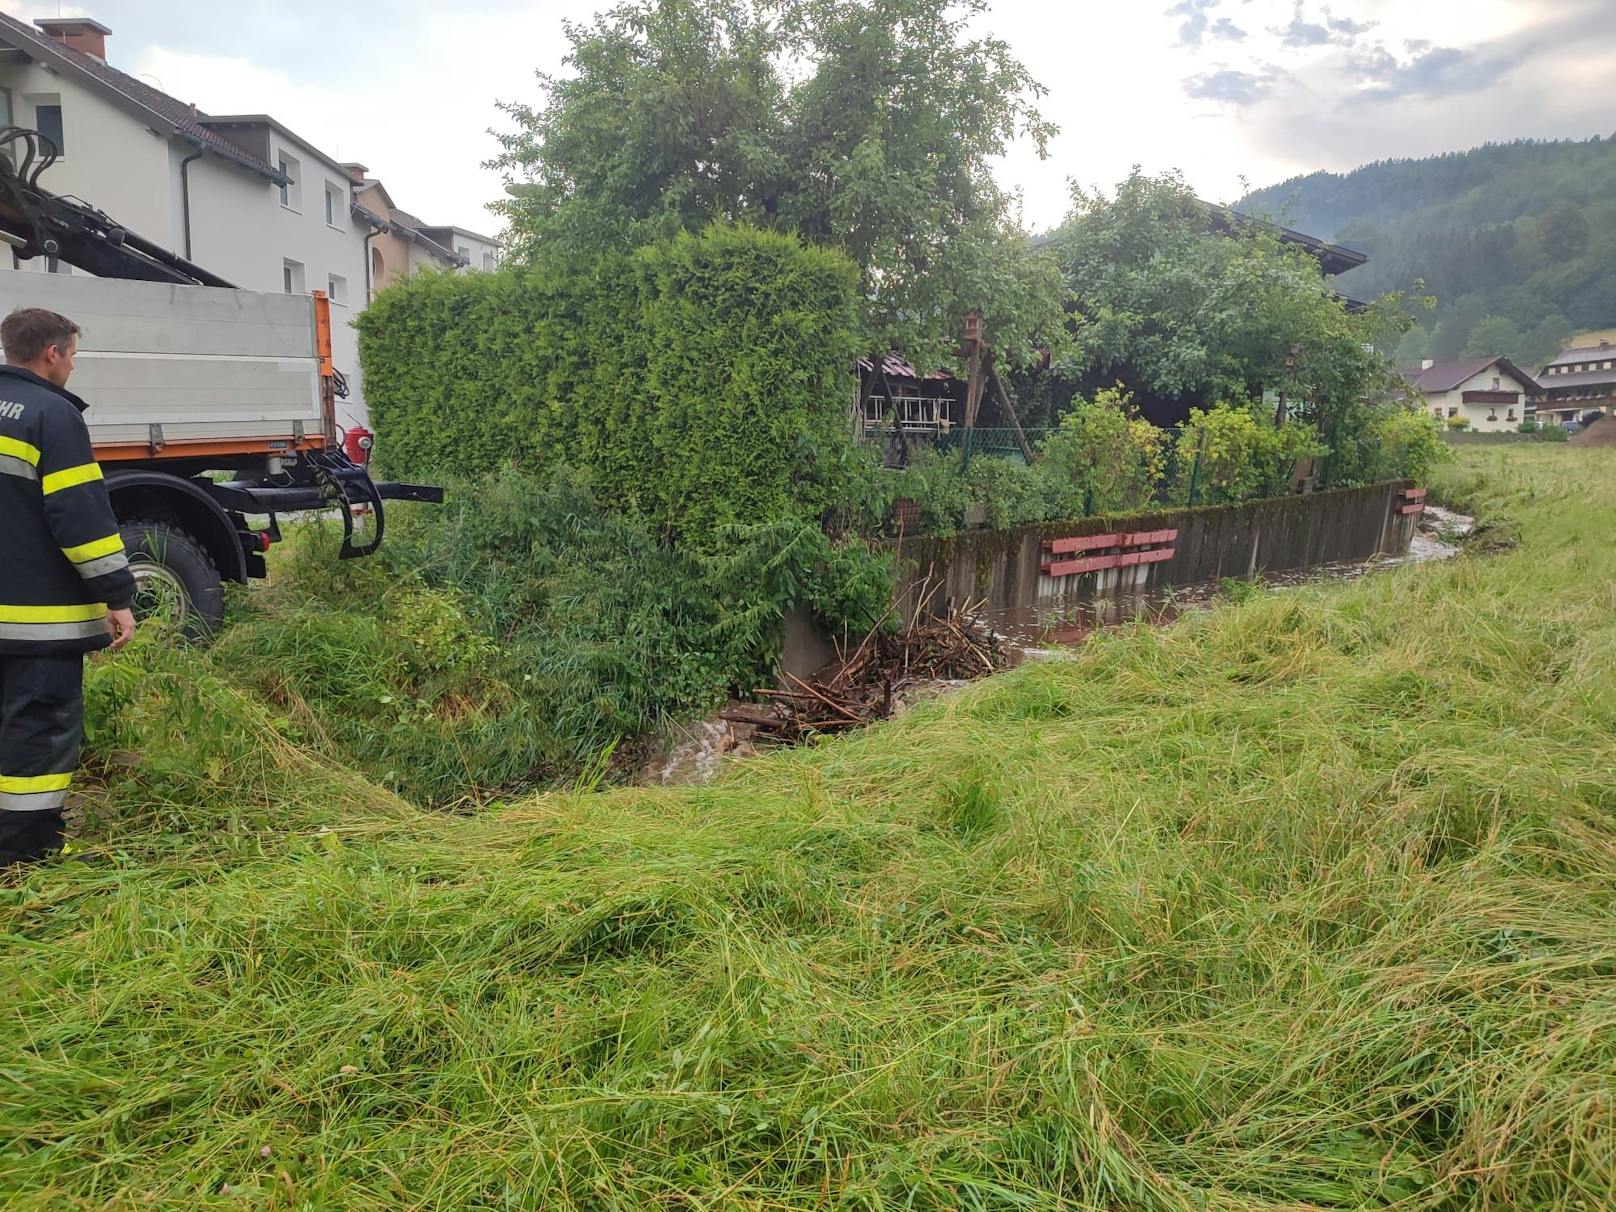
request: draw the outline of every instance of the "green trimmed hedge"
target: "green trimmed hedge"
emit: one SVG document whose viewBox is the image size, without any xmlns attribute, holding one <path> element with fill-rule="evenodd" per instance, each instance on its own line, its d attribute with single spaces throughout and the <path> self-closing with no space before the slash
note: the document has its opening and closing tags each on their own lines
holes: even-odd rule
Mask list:
<svg viewBox="0 0 1616 1212">
<path fill-rule="evenodd" d="M 388 475 L 461 478 L 512 463 L 532 469 L 569 465 L 583 471 L 601 503 L 644 517 L 668 536 L 702 543 L 730 524 L 814 516 L 835 504 L 857 465 L 847 425 L 855 328 L 856 268 L 838 252 L 805 247 L 790 237 L 745 228 L 717 227 L 583 266 L 544 263 L 485 274 L 423 274 L 383 291 L 358 319 L 366 395 L 378 440 L 378 467 Z"/>
</svg>

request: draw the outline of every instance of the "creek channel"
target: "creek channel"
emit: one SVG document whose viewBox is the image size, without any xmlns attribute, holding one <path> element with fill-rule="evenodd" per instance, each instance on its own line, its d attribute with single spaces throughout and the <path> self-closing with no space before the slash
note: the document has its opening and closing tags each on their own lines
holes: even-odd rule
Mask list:
<svg viewBox="0 0 1616 1212">
<path fill-rule="evenodd" d="M 1223 582 L 1207 582 L 1102 598 L 1078 596 L 1045 600 L 1031 606 L 986 611 L 977 616 L 979 624 L 1005 641 L 1015 663 L 1031 659 L 1060 659 L 1068 648 L 1100 628 L 1135 622 L 1167 624 L 1187 613 L 1208 609 L 1230 591 Z M 732 758 L 756 752 L 748 728 L 723 720 L 716 715 L 674 728 L 662 750 L 642 765 L 636 781 L 643 785 L 700 784 L 716 776 Z M 1460 553 L 1462 540 L 1474 527 L 1474 519 L 1436 506 L 1426 506 L 1407 553 L 1361 561 L 1331 563 L 1264 576 L 1257 584 L 1278 590 L 1316 584 L 1351 581 L 1369 574 L 1418 563 L 1450 559 Z M 962 681 L 908 684 L 898 698 L 905 704 L 958 688 Z"/>
</svg>

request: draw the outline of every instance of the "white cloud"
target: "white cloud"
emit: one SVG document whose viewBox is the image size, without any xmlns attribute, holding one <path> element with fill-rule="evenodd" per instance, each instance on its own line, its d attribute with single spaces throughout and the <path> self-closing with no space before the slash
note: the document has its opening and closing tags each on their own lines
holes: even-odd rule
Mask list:
<svg viewBox="0 0 1616 1212">
<path fill-rule="evenodd" d="M 533 5 L 518 14 L 482 15 L 456 13 L 435 5 L 383 43 L 332 56 L 330 70 L 296 72 L 231 54 L 206 54 L 150 45 L 120 66 L 211 114 L 269 113 L 323 152 L 341 160 L 362 162 L 387 185 L 397 204 L 429 221 L 487 231 L 498 224 L 485 206 L 502 194 L 500 177 L 480 165 L 499 150 L 488 129 L 507 125 L 495 102 L 536 98 L 535 70 L 557 70 L 563 50 L 559 24 L 566 4 L 552 2 Z"/>
<path fill-rule="evenodd" d="M 1050 91 L 1041 108 L 1062 127 L 1046 162 L 1019 146 L 1000 165 L 1003 180 L 1023 193 L 1028 224 L 1042 228 L 1058 222 L 1067 209 L 1068 179 L 1108 189 L 1136 164 L 1152 172 L 1178 168 L 1204 197 L 1232 201 L 1247 181 L 1257 186 L 1318 168 L 1344 169 L 1384 156 L 1418 155 L 1520 136 L 1587 136 L 1613 127 L 1603 82 L 1616 77 L 1611 39 L 1561 42 L 1549 70 L 1533 62 L 1463 96 L 1402 96 L 1368 105 L 1362 63 L 1373 62 L 1377 46 L 1405 66 L 1436 50 L 1498 53 L 1524 46 L 1535 30 L 1597 14 L 1609 0 L 1304 0 L 1300 19 L 1332 34 L 1318 45 L 1287 45 L 1286 32 L 1299 15 L 1295 0 L 1066 0 L 999 0 L 978 26 L 1007 40 Z M 403 207 L 433 221 L 488 228 L 494 221 L 483 207 L 501 191 L 497 175 L 479 168 L 498 148 L 486 130 L 505 125 L 495 100 L 537 100 L 534 69 L 558 70 L 566 47 L 562 20 L 584 21 L 613 0 L 480 0 L 473 11 L 430 0 L 393 0 L 363 17 L 310 0 L 243 0 L 229 22 L 214 20 L 203 0 L 92 0 L 63 9 L 96 12 L 116 28 L 112 61 L 210 112 L 269 112 L 330 155 L 365 161 Z M 0 8 L 29 18 L 56 10 L 49 0 L 0 0 Z M 1214 37 L 1214 21 L 1232 17 L 1247 37 Z M 1452 55 L 1425 63 L 1428 77 Z"/>
</svg>

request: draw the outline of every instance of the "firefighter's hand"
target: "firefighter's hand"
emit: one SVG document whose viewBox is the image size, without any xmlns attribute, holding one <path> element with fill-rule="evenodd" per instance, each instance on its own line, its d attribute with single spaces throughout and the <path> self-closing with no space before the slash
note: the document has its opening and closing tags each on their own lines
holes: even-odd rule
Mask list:
<svg viewBox="0 0 1616 1212">
<path fill-rule="evenodd" d="M 136 625 L 132 608 L 109 610 L 106 619 L 108 631 L 112 638 L 110 649 L 115 651 L 125 646 L 134 635 Z"/>
</svg>

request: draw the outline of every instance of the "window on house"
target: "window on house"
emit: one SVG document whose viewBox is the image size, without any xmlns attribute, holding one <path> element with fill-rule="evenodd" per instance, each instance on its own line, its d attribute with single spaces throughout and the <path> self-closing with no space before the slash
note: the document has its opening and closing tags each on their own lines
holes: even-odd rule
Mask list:
<svg viewBox="0 0 1616 1212">
<path fill-rule="evenodd" d="M 482 268 L 488 272 L 496 268 L 494 252 L 484 252 L 482 258 Z M 1607 367 L 1611 364 L 1607 363 Z"/>
<path fill-rule="evenodd" d="M 1492 382 L 1492 390 L 1496 391 L 1501 390 L 1501 377 L 1497 376 L 1494 376 Z"/>
<path fill-rule="evenodd" d="M 52 94 L 30 97 L 34 107 L 34 127 L 55 146 L 59 155 L 65 156 L 66 150 L 62 108 L 59 95 Z"/>
<path fill-rule="evenodd" d="M 280 200 L 282 205 L 295 211 L 299 210 L 301 204 L 300 185 L 298 179 L 301 167 L 299 162 L 294 158 L 283 153 L 277 158 L 277 169 L 288 178 L 287 183 L 282 185 L 280 191 Z"/>
<path fill-rule="evenodd" d="M 1516 409 L 1511 408 L 1507 411 L 1506 420 L 1512 422 L 1516 421 Z"/>
<path fill-rule="evenodd" d="M 1441 419 L 1443 416 L 1443 411 L 1441 407 L 1436 407 L 1432 410 L 1434 418 Z"/>
<path fill-rule="evenodd" d="M 346 280 L 343 276 L 329 275 L 327 283 L 327 293 L 331 301 L 336 304 L 345 306 L 348 300 Z"/>
<path fill-rule="evenodd" d="M 1457 416 L 1459 412 L 1458 407 L 1449 407 L 1447 414 L 1449 418 Z"/>
<path fill-rule="evenodd" d="M 304 266 L 299 262 L 288 259 L 283 261 L 283 283 L 285 294 L 305 294 L 305 283 Z"/>
<path fill-rule="evenodd" d="M 338 218 L 342 211 L 342 198 L 340 189 L 328 183 L 325 188 L 324 204 L 325 208 L 325 221 L 329 226 L 339 227 Z"/>
</svg>

